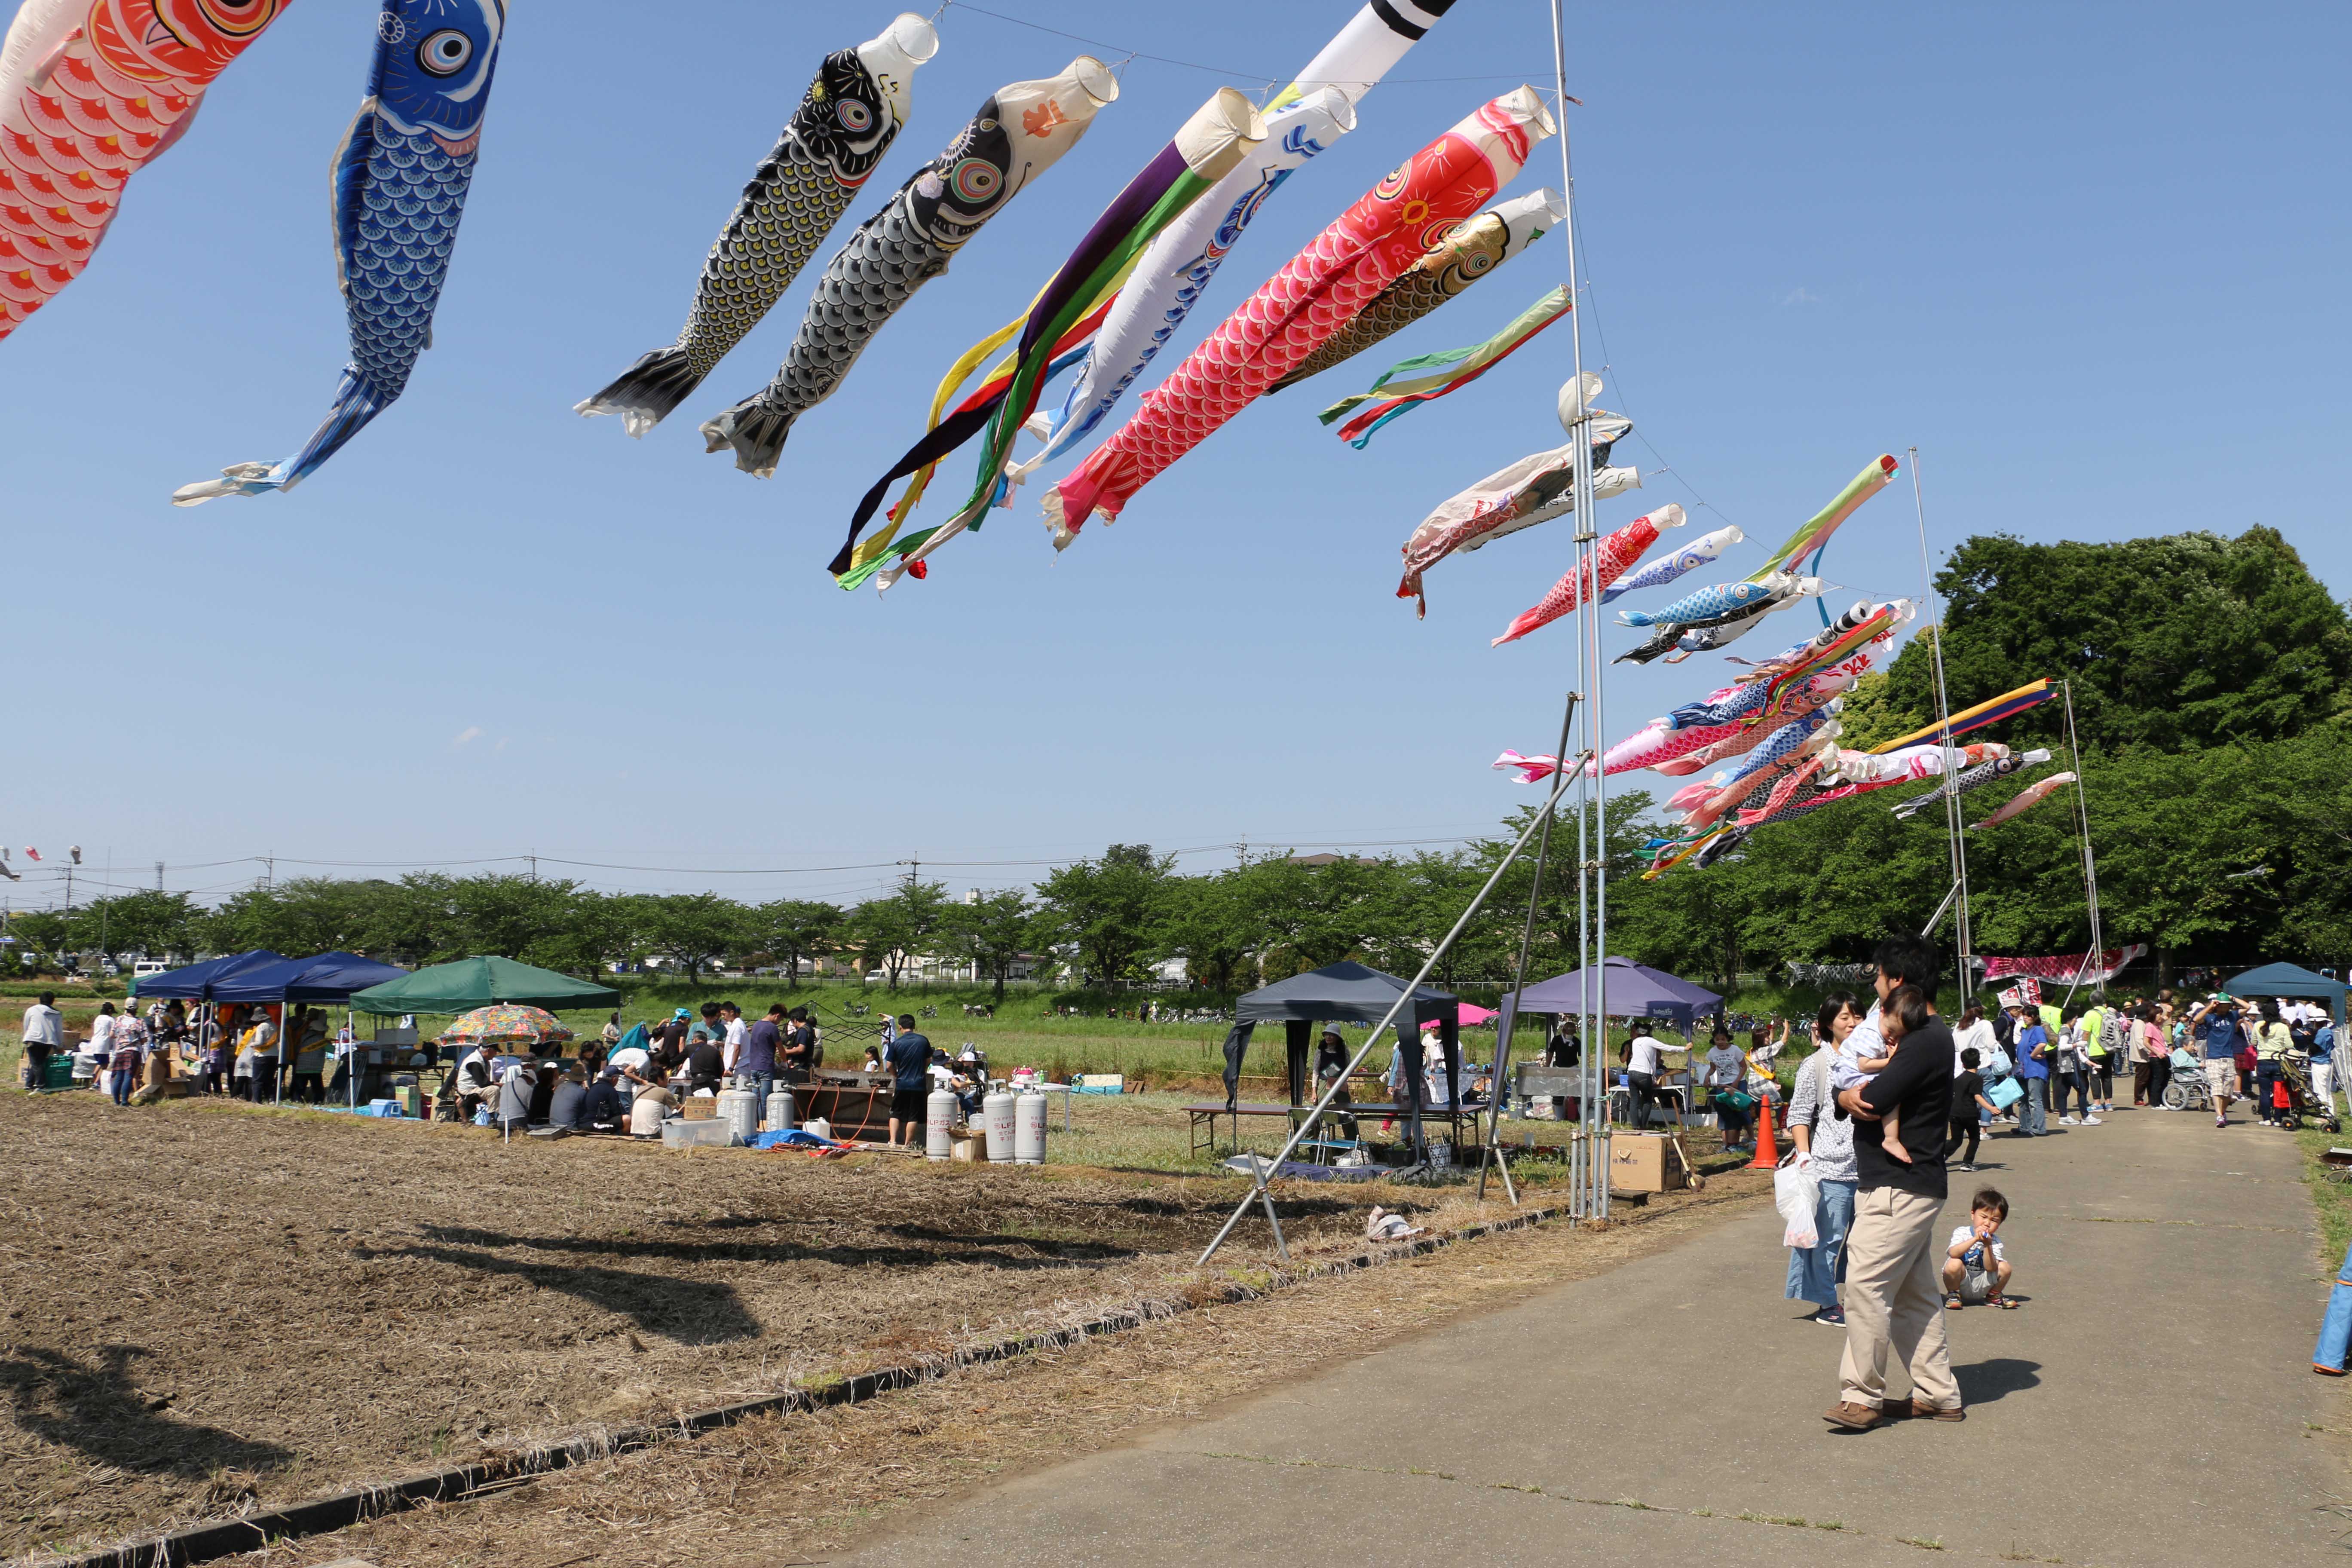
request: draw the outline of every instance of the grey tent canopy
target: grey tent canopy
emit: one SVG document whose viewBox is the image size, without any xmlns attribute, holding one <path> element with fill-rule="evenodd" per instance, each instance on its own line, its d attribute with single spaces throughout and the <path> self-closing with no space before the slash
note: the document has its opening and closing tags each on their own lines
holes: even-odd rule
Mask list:
<svg viewBox="0 0 2352 1568">
<path fill-rule="evenodd" d="M 1603 964 L 1597 1011 L 1608 1017 L 1635 1016 L 1670 1020 L 1687 1035 L 1699 1016 L 1720 1008 L 1722 997 L 1705 988 L 1622 956 L 1611 956 Z M 1519 1012 L 1576 1016 L 1587 1005 L 1588 970 L 1580 969 L 1506 994 L 1500 1007 L 1506 1021 Z"/>
<path fill-rule="evenodd" d="M 1356 963 L 1344 961 L 1251 992 L 1237 999 L 1234 1022 L 1224 1046 L 1229 1105 L 1236 1102 L 1241 1063 L 1256 1024 L 1280 1022 L 1285 1026 L 1290 1104 L 1307 1104 L 1308 1068 L 1317 1023 L 1380 1024 L 1407 988 L 1406 981 Z M 1420 1095 L 1421 1026 L 1434 1020 L 1447 1065 L 1447 1081 L 1458 1103 L 1461 1059 L 1458 1034 L 1458 997 L 1421 985 L 1396 1014 L 1396 1031 L 1404 1054 L 1411 1100 L 1417 1114 Z"/>
<path fill-rule="evenodd" d="M 2267 964 L 2232 976 L 2225 982 L 2222 989 L 2231 995 L 2297 997 L 2326 1001 L 2335 1022 L 2341 1026 L 2346 1020 L 2347 984 L 2313 971 L 2283 962 Z"/>
</svg>

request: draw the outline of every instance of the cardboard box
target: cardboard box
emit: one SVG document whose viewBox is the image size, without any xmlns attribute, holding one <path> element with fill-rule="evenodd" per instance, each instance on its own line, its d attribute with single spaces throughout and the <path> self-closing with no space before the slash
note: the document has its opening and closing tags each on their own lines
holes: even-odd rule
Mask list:
<svg viewBox="0 0 2352 1568">
<path fill-rule="evenodd" d="M 1681 1190 L 1688 1185 L 1689 1173 L 1683 1163 L 1676 1144 L 1664 1135 L 1617 1132 L 1610 1140 L 1609 1184 L 1612 1190 L 1632 1193 L 1660 1193 Z"/>
</svg>

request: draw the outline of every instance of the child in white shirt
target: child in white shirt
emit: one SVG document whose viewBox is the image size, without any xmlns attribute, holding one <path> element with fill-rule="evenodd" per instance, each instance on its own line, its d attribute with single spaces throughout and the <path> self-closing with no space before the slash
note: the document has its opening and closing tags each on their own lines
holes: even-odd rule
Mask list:
<svg viewBox="0 0 2352 1568">
<path fill-rule="evenodd" d="M 1970 1224 L 1955 1228 L 1941 1271 L 1948 1310 L 1959 1310 L 1967 1300 L 2006 1310 L 2015 1308 L 2006 1292 L 2013 1273 L 1998 1230 L 2010 1213 L 2007 1199 L 1996 1190 L 1985 1187 L 1972 1196 Z"/>
</svg>

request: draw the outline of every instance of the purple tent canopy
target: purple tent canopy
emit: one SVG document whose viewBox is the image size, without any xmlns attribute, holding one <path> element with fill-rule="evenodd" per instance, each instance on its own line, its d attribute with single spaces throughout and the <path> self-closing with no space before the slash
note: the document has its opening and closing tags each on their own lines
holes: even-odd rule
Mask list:
<svg viewBox="0 0 2352 1568">
<path fill-rule="evenodd" d="M 1697 1016 L 1719 1006 L 1722 997 L 1702 987 L 1623 957 L 1611 957 L 1605 961 L 1600 1011 L 1607 1016 L 1637 1016 L 1668 1019 L 1688 1033 Z M 1525 988 L 1518 994 L 1506 994 L 1501 1005 L 1507 1029 L 1514 1012 L 1576 1015 L 1585 1007 L 1586 970 L 1581 969 Z"/>
</svg>

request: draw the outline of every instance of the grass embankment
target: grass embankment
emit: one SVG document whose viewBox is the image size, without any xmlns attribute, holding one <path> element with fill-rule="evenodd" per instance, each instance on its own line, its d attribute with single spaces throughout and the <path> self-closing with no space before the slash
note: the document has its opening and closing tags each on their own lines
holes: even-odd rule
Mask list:
<svg viewBox="0 0 2352 1568">
<path fill-rule="evenodd" d="M 2352 1180 L 2344 1179 L 2352 1173 L 2331 1169 L 2322 1158 L 2330 1148 L 2352 1147 L 2352 1133 L 2330 1133 L 2308 1126 L 2295 1136 L 2305 1161 L 2305 1181 L 2311 1192 L 2319 1227 L 2320 1265 L 2331 1270 L 2339 1266 L 2352 1247 Z"/>
</svg>

